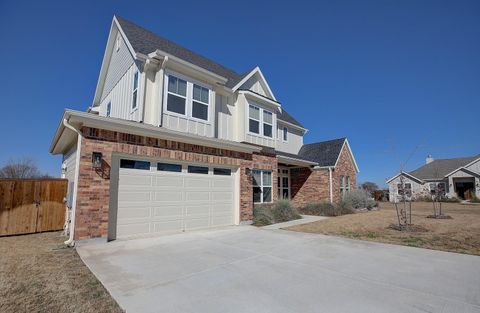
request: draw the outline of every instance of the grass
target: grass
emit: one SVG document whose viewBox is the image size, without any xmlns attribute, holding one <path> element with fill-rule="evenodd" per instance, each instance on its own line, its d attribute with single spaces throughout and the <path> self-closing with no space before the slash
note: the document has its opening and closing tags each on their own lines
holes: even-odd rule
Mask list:
<svg viewBox="0 0 480 313">
<path fill-rule="evenodd" d="M 412 206 L 412 223 L 419 229 L 423 229 L 427 231 L 414 231 L 402 232 L 389 228 L 390 224 L 395 224 L 397 219 L 394 205 L 390 203 L 380 203 L 379 210 L 341 216 L 307 224 L 288 227 L 289 230 L 338 236 L 356 239 L 409 246 L 476 255 L 480 255 L 480 205 L 464 205 L 457 203 L 442 203 L 442 209 L 443 213 L 452 217 L 452 219 L 430 219 L 426 216 L 433 214 L 432 203 L 422 202 L 414 202 Z"/>
<path fill-rule="evenodd" d="M 103 286 L 82 262 L 74 248 L 66 248 L 62 243 L 67 239 L 58 232 L 6 237 L 0 237 L 0 312 L 80 312 L 84 313 L 97 312 L 123 312 Z"/>
</svg>

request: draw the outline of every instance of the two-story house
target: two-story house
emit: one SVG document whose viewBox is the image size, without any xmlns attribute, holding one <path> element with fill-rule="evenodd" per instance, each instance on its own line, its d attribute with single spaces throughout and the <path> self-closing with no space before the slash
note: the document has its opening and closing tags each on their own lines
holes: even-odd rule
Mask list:
<svg viewBox="0 0 480 313">
<path fill-rule="evenodd" d="M 296 207 L 320 200 L 338 201 L 342 195 L 355 187 L 358 168 L 346 138 L 304 145 L 305 127 L 288 113 L 274 95 L 259 67 L 240 74 L 121 18 L 114 16 L 110 31 L 93 103 L 88 112 L 66 110 L 53 139 L 49 152 L 64 155 L 62 173 L 69 181 L 68 197 L 70 241 L 98 237 L 111 239 L 140 235 L 173 232 L 251 222 L 254 203 L 269 203 L 281 199 L 290 199 Z"/>
</svg>

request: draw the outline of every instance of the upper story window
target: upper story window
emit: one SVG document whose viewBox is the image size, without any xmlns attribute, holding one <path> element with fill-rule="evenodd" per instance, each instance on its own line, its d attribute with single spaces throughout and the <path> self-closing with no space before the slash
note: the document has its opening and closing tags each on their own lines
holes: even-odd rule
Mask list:
<svg viewBox="0 0 480 313">
<path fill-rule="evenodd" d="M 120 50 L 121 44 L 121 37 L 119 33 L 116 38 L 115 46 L 115 50 L 118 52 Z"/>
<path fill-rule="evenodd" d="M 167 109 L 168 111 L 184 115 L 186 114 L 187 87 L 187 83 L 186 81 L 170 75 L 168 79 L 168 86 Z"/>
<path fill-rule="evenodd" d="M 262 135 L 266 137 L 273 138 L 273 113 L 264 109 L 250 104 L 248 112 L 248 127 L 250 133 Z"/>
<path fill-rule="evenodd" d="M 208 121 L 209 117 L 210 91 L 208 88 L 177 77 L 173 75 L 168 75 L 167 103 L 166 108 L 167 111 L 173 113 L 191 117 L 197 119 Z"/>
<path fill-rule="evenodd" d="M 111 116 L 111 102 L 108 102 L 106 109 L 106 116 L 109 117 Z"/>
<path fill-rule="evenodd" d="M 287 127 L 283 127 L 283 134 L 282 132 L 283 137 L 283 141 L 287 142 L 288 140 L 288 129 Z"/>
<path fill-rule="evenodd" d="M 209 90 L 206 88 L 193 84 L 193 92 L 192 113 L 192 117 L 199 118 L 199 119 L 208 120 L 208 116 L 209 94 Z"/>
<path fill-rule="evenodd" d="M 138 79 L 139 73 L 137 70 L 134 75 L 133 88 L 132 105 L 132 110 L 137 108 L 137 104 L 138 88 Z"/>
</svg>

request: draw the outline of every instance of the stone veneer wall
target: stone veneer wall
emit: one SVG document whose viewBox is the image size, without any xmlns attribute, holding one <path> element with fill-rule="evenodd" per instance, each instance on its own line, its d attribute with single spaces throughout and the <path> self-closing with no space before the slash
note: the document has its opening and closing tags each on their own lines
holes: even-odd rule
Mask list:
<svg viewBox="0 0 480 313">
<path fill-rule="evenodd" d="M 106 237 L 108 232 L 108 219 L 110 188 L 110 170 L 112 154 L 116 153 L 127 154 L 139 158 L 143 157 L 164 158 L 201 163 L 238 166 L 240 171 L 240 221 L 251 221 L 253 217 L 253 201 L 252 178 L 247 173 L 247 168 L 254 168 L 272 170 L 272 197 L 275 202 L 277 198 L 277 161 L 274 155 L 262 154 L 251 154 L 172 141 L 99 129 L 85 127 L 81 129 L 83 135 L 80 155 L 79 178 L 77 185 L 76 221 L 74 238 L 78 240 L 99 237 Z M 103 156 L 102 170 L 93 170 L 91 160 L 92 152 L 101 152 Z"/>
</svg>

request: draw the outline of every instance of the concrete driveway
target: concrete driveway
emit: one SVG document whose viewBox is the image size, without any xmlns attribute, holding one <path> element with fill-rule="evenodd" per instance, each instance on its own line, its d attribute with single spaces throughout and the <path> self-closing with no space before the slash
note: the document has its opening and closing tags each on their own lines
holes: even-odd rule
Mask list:
<svg viewBox="0 0 480 313">
<path fill-rule="evenodd" d="M 206 312 L 210 313 L 245 312 L 383 312 L 480 312 L 480 257 L 344 239 L 319 235 L 277 230 L 259 229 L 249 225 L 218 230 L 189 233 L 153 238 L 78 246 L 79 255 L 123 308 L 129 312 Z"/>
</svg>

